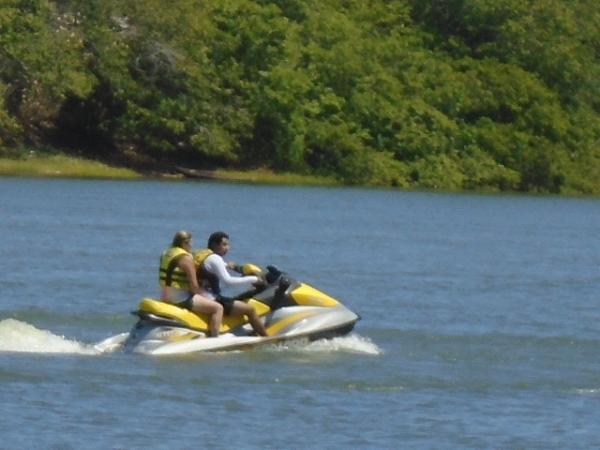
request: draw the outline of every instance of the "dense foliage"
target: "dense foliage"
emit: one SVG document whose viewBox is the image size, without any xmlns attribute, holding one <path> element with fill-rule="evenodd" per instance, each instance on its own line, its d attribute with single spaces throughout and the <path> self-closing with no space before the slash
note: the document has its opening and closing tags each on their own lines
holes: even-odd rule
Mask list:
<svg viewBox="0 0 600 450">
<path fill-rule="evenodd" d="M 337 176 L 343 182 L 408 187 L 600 193 L 600 4 L 595 0 L 223 0 L 217 2 L 141 0 L 3 0 L 0 6 L 0 153 L 15 156 L 25 148 L 68 148 L 93 157 L 131 162 L 197 167 L 264 167 L 280 170 Z"/>
</svg>

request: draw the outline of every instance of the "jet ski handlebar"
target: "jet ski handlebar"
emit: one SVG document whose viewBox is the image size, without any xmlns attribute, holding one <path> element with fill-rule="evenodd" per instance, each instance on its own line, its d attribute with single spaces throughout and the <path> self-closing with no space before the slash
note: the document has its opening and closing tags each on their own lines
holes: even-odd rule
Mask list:
<svg viewBox="0 0 600 450">
<path fill-rule="evenodd" d="M 289 279 L 283 275 L 286 275 L 274 266 L 270 265 L 266 267 L 266 270 L 262 270 L 253 264 L 245 264 L 236 267 L 236 271 L 242 274 L 252 274 L 257 276 L 265 283 L 258 283 L 251 289 L 241 293 L 234 297 L 237 300 L 246 300 L 267 289 L 268 287 L 276 285 L 279 292 L 284 292 L 289 287 L 291 283 Z M 251 272 L 246 268 L 250 266 L 252 267 Z"/>
</svg>

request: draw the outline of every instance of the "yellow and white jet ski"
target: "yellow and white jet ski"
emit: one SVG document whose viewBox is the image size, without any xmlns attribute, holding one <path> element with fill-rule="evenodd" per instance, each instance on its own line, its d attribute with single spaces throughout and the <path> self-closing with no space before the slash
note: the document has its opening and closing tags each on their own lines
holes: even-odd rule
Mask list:
<svg viewBox="0 0 600 450">
<path fill-rule="evenodd" d="M 253 265 L 246 265 L 244 272 L 260 272 L 267 281 L 267 286 L 259 290 L 254 289 L 235 297 L 253 305 L 264 324 L 269 336 L 263 337 L 253 335 L 252 329 L 246 317 L 224 317 L 218 338 L 207 338 L 208 322 L 207 317 L 158 300 L 147 298 L 142 299 L 137 311 L 132 312 L 140 317 L 128 335 L 124 336 L 123 349 L 129 352 L 145 354 L 177 354 L 194 352 L 236 350 L 265 344 L 298 339 L 313 340 L 338 336 L 349 333 L 360 318 L 337 300 L 305 283 L 300 282 L 270 265 L 265 272 Z"/>
</svg>

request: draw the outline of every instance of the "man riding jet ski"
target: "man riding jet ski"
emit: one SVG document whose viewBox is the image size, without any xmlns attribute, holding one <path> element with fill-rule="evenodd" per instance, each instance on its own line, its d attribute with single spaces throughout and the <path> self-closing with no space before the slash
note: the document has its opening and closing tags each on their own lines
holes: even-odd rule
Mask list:
<svg viewBox="0 0 600 450">
<path fill-rule="evenodd" d="M 255 336 L 246 316 L 225 316 L 220 327 L 218 338 L 207 338 L 209 327 L 209 321 L 206 315 L 194 313 L 181 307 L 158 300 L 147 298 L 143 298 L 134 314 L 140 318 L 130 332 L 124 339 L 123 346 L 126 351 L 145 354 L 171 354 L 210 351 L 231 350 L 301 338 L 311 340 L 334 337 L 349 333 L 360 317 L 335 299 L 305 283 L 300 282 L 270 265 L 265 271 L 252 264 L 245 264 L 238 269 L 244 275 L 258 275 L 266 280 L 265 286 L 252 289 L 235 297 L 236 300 L 243 301 L 252 306 L 263 323 L 268 337 Z"/>
<path fill-rule="evenodd" d="M 229 286 L 244 286 L 251 282 L 255 287 L 261 287 L 265 281 L 254 275 L 231 276 L 229 270 L 240 272 L 236 264 L 232 262 L 226 262 L 224 256 L 228 253 L 230 246 L 229 235 L 221 230 L 211 234 L 207 243 L 207 248 L 194 252 L 194 262 L 196 269 L 197 279 L 202 294 L 219 303 L 223 308 L 224 316 L 245 316 L 258 336 L 267 336 L 267 332 L 254 307 L 248 303 L 221 295 L 221 284 Z"/>
</svg>

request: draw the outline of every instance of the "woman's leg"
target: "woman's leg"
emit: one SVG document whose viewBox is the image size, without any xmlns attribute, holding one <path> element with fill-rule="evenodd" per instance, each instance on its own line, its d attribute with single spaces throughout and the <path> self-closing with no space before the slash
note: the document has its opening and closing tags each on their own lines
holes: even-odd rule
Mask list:
<svg viewBox="0 0 600 450">
<path fill-rule="evenodd" d="M 197 294 L 192 297 L 192 312 L 202 313 L 210 315 L 209 326 L 209 333 L 210 337 L 218 337 L 223 315 L 223 306 L 215 301 L 206 297 Z"/>
</svg>

